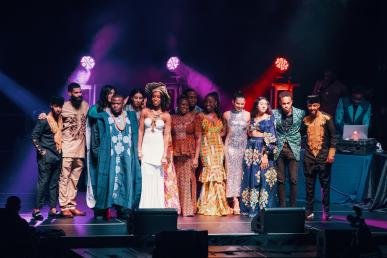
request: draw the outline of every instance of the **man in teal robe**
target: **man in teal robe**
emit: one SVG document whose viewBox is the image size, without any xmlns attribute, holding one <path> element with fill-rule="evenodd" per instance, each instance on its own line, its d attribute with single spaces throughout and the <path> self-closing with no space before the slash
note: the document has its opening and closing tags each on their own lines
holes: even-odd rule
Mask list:
<svg viewBox="0 0 387 258">
<path fill-rule="evenodd" d="M 105 112 L 97 113 L 92 108 L 88 114 L 90 118 L 99 119 L 97 124 L 99 137 L 93 137 L 96 139 L 91 144 L 91 149 L 98 152 L 96 169 L 89 168 L 90 183 L 92 190 L 92 194 L 95 200 L 94 205 L 95 210 L 104 211 L 109 208 L 115 207 L 119 218 L 127 218 L 129 210 L 133 209 L 138 207 L 141 193 L 141 174 L 137 148 L 138 128 L 136 114 L 131 111 L 123 111 L 123 98 L 118 95 L 112 96 L 111 109 Z"/>
<path fill-rule="evenodd" d="M 346 97 L 340 98 L 336 111 L 335 122 L 338 132 L 342 134 L 344 125 L 365 125 L 369 126 L 371 118 L 371 104 L 364 99 L 364 90 L 360 87 L 355 87 L 352 91 L 350 97 Z"/>
<path fill-rule="evenodd" d="M 303 125 L 303 119 L 305 115 L 304 111 L 292 106 L 293 98 L 290 92 L 286 91 L 280 93 L 279 98 L 281 108 L 273 110 L 275 121 L 276 132 L 278 141 L 278 150 L 275 154 L 278 184 L 278 190 L 280 205 L 280 207 L 286 207 L 286 201 L 285 185 L 286 177 L 286 168 L 288 169 L 290 177 L 290 205 L 295 208 L 296 204 L 297 187 L 298 167 L 298 163 L 300 159 L 301 143 L 301 128 Z"/>
</svg>

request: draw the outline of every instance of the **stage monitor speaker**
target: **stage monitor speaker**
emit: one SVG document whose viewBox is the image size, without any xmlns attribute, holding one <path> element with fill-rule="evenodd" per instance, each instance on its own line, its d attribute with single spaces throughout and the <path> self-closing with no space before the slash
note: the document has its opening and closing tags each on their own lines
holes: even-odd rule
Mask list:
<svg viewBox="0 0 387 258">
<path fill-rule="evenodd" d="M 153 258 L 161 258 L 165 257 L 172 258 L 182 258 L 180 257 L 189 258 L 203 258 L 208 257 L 208 231 L 180 230 L 176 231 L 163 231 L 156 235 L 155 242 L 155 248 L 153 251 Z"/>
<path fill-rule="evenodd" d="M 324 229 L 319 231 L 317 235 L 317 247 L 318 257 L 334 258 L 335 257 L 352 257 L 347 255 L 351 254 L 350 250 L 351 242 L 353 238 L 355 231 L 349 224 L 339 223 L 335 223 L 333 224 L 327 224 Z"/>
<path fill-rule="evenodd" d="M 176 209 L 170 208 L 160 208 L 158 209 L 154 208 L 148 209 L 137 209 L 133 212 L 129 218 L 127 226 L 128 232 L 130 234 L 156 234 L 162 231 L 170 231 L 177 230 L 177 213 Z"/>
<path fill-rule="evenodd" d="M 264 208 L 261 212 L 260 218 L 257 216 L 252 220 L 251 225 L 252 231 L 256 232 L 267 233 L 305 233 L 305 208 L 296 208 Z"/>
</svg>

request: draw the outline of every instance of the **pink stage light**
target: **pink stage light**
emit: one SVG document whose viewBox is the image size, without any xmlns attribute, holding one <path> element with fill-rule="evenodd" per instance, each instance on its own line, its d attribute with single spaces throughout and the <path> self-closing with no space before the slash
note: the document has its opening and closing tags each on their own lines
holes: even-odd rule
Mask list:
<svg viewBox="0 0 387 258">
<path fill-rule="evenodd" d="M 90 70 L 94 68 L 95 64 L 95 59 L 94 61 L 93 57 L 89 56 L 83 56 L 81 59 L 80 64 L 81 62 L 82 67 L 83 67 L 88 70 Z"/>
<path fill-rule="evenodd" d="M 84 70 L 81 68 L 82 69 L 78 70 L 74 79 L 75 82 L 82 84 L 87 84 L 87 83 L 90 78 L 91 74 L 90 70 Z"/>
<path fill-rule="evenodd" d="M 180 61 L 178 57 L 174 56 L 175 57 L 170 57 L 168 60 L 166 65 L 168 70 L 171 71 L 171 72 L 176 70 L 180 64 Z"/>
<path fill-rule="evenodd" d="M 279 71 L 280 72 L 282 73 L 287 71 L 289 67 L 289 63 L 287 59 L 283 57 L 277 57 L 274 62 L 275 66 Z"/>
</svg>

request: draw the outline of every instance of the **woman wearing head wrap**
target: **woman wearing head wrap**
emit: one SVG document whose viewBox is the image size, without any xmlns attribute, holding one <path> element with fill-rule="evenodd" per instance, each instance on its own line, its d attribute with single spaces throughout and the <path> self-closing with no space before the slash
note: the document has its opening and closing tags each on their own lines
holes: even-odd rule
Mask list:
<svg viewBox="0 0 387 258">
<path fill-rule="evenodd" d="M 164 171 L 163 166 L 167 165 L 168 144 L 170 136 L 171 121 L 171 117 L 167 110 L 170 102 L 170 98 L 165 84 L 158 82 L 154 82 L 146 84 L 145 91 L 150 100 L 147 103 L 149 107 L 142 109 L 140 118 L 139 127 L 138 151 L 141 162 L 142 182 L 142 188 L 140 204 L 139 208 L 165 208 L 164 183 Z"/>
</svg>

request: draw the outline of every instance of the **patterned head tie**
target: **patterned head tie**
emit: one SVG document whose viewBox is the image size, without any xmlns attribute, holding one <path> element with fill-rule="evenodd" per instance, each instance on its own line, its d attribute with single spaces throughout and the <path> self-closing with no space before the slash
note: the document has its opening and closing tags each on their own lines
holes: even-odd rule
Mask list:
<svg viewBox="0 0 387 258">
<path fill-rule="evenodd" d="M 145 93 L 149 96 L 151 96 L 153 92 L 160 92 L 162 99 L 164 99 L 167 103 L 167 107 L 170 103 L 170 101 L 171 99 L 167 90 L 167 88 L 165 84 L 161 82 L 150 82 L 152 83 L 147 83 L 145 87 Z"/>
</svg>

